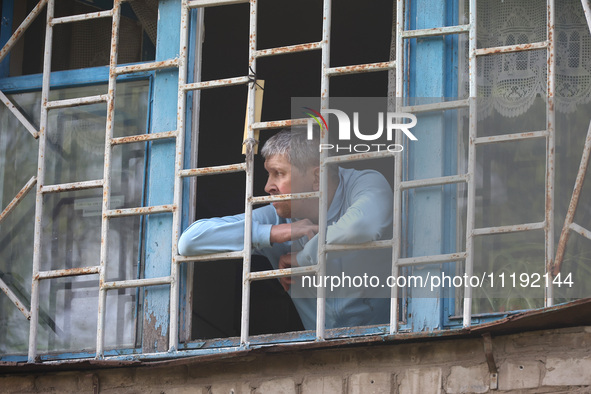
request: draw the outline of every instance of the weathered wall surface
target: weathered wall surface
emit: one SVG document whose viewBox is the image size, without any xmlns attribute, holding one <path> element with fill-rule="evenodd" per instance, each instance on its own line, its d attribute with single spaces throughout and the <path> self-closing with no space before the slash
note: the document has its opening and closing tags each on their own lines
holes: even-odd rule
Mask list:
<svg viewBox="0 0 591 394">
<path fill-rule="evenodd" d="M 224 360 L 202 362 L 198 358 L 123 368 L 60 372 L 43 372 L 19 374 L 0 374 L 0 393 L 22 393 L 45 392 L 76 393 L 216 393 L 295 393 L 484 393 L 507 392 L 535 393 L 546 392 L 591 392 L 591 327 L 571 328 L 539 331 L 492 337 L 493 353 L 498 372 L 498 390 L 491 390 L 489 368 L 486 360 L 482 338 L 442 339 L 426 342 L 404 343 L 310 350 L 272 352 L 257 351 Z"/>
</svg>

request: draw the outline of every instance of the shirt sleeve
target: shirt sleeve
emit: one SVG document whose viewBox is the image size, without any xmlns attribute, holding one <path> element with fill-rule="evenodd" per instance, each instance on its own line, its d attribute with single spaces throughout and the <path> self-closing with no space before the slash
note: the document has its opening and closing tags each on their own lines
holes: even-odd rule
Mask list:
<svg viewBox="0 0 591 394">
<path fill-rule="evenodd" d="M 239 215 L 202 219 L 195 222 L 187 228 L 179 238 L 178 247 L 179 254 L 186 256 L 190 256 L 222 252 L 241 251 L 244 247 L 244 237 L 245 215 L 240 213 Z M 253 210 L 252 231 L 252 244 L 254 249 L 261 249 L 270 247 L 270 234 L 272 225 L 279 224 L 280 219 L 277 214 L 273 206 L 270 205 Z"/>
<path fill-rule="evenodd" d="M 352 203 L 337 221 L 327 226 L 327 234 L 326 239 L 328 244 L 358 244 L 382 239 L 387 235 L 391 234 L 392 224 L 393 194 L 387 181 L 380 173 L 373 171 L 367 171 L 345 187 L 346 199 Z M 305 266 L 317 264 L 318 248 L 318 234 L 308 242 L 297 256 L 299 266 Z"/>
</svg>

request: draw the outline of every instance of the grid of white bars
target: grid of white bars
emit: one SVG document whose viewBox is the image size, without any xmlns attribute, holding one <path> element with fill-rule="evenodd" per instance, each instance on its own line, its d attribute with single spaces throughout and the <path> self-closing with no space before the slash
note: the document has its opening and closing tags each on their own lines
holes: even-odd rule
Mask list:
<svg viewBox="0 0 591 394">
<path fill-rule="evenodd" d="M 179 58 L 129 67 L 117 66 L 120 12 L 122 0 L 114 0 L 113 10 L 54 19 L 54 0 L 40 0 L 0 52 L 0 61 L 4 58 L 24 31 L 47 5 L 47 15 L 40 130 L 36 130 L 1 91 L 0 99 L 35 138 L 39 138 L 38 174 L 32 177 L 0 215 L 0 223 L 36 184 L 36 193 L 33 272 L 30 312 L 1 279 L 0 287 L 30 321 L 29 362 L 34 362 L 37 355 L 37 334 L 40 281 L 61 277 L 98 274 L 100 278 L 96 357 L 104 358 L 104 335 L 106 292 L 113 289 L 169 284 L 170 288 L 170 310 L 169 345 L 172 352 L 178 346 L 179 280 L 179 263 L 234 258 L 243 259 L 242 315 L 241 320 L 241 348 L 249 345 L 249 319 L 250 287 L 251 281 L 309 273 L 325 274 L 326 252 L 339 249 L 392 248 L 392 274 L 398 277 L 400 267 L 456 261 L 465 261 L 465 274 L 473 275 L 473 238 L 477 236 L 544 229 L 545 233 L 546 267 L 551 267 L 553 251 L 554 113 L 552 102 L 554 95 L 554 0 L 547 0 L 547 38 L 544 42 L 491 48 L 476 48 L 476 0 L 471 0 L 468 25 L 405 31 L 404 0 L 396 0 L 396 60 L 388 62 L 330 68 L 331 0 L 324 0 L 322 41 L 307 44 L 258 50 L 256 44 L 257 22 L 257 0 L 182 0 L 180 48 Z M 402 109 L 415 112 L 468 108 L 470 116 L 469 131 L 468 172 L 464 174 L 419 180 L 402 181 L 402 155 L 395 155 L 393 239 L 389 241 L 381 241 L 358 245 L 327 245 L 325 237 L 327 206 L 327 166 L 342 161 L 384 157 L 388 152 L 332 157 L 323 152 L 321 159 L 321 190 L 317 193 L 257 197 L 253 196 L 253 152 L 255 131 L 281 128 L 306 123 L 303 119 L 254 123 L 255 88 L 249 76 L 191 83 L 186 83 L 188 50 L 189 12 L 196 8 L 250 3 L 249 67 L 256 73 L 256 60 L 260 57 L 320 49 L 322 56 L 321 109 L 329 108 L 329 78 L 335 76 L 353 73 L 380 71 L 393 71 L 401 63 L 406 39 L 453 34 L 467 34 L 469 38 L 469 99 Z M 476 147 L 480 145 L 521 140 L 542 137 L 546 140 L 546 208 L 544 222 L 500 227 L 474 228 Z M 522 133 L 489 137 L 478 137 L 476 131 L 476 73 L 478 56 L 546 48 L 547 54 L 547 129 L 536 133 Z M 178 256 L 177 245 L 180 229 L 180 210 L 182 199 L 182 182 L 184 178 L 224 173 L 244 171 L 246 178 L 244 251 L 189 257 Z M 204 89 L 249 83 L 247 152 L 244 162 L 214 167 L 183 169 L 184 135 L 187 92 Z M 44 194 L 102 187 L 103 193 L 100 265 L 81 268 L 40 271 L 41 229 Z M 254 273 L 250 272 L 252 210 L 254 205 L 287 199 L 317 197 L 320 205 L 318 265 Z M 70 100 L 48 101 L 50 87 L 52 35 L 54 25 L 95 18 L 112 18 L 112 34 L 108 90 L 107 94 Z M 420 257 L 400 258 L 402 191 L 414 188 L 466 182 L 468 191 L 466 250 L 458 253 Z M 45 185 L 45 147 L 48 110 L 105 102 L 107 107 L 103 179 L 56 185 Z M 110 163 L 112 146 L 120 144 L 171 138 L 176 139 L 174 202 L 168 205 L 111 210 L 110 205 Z M 170 277 L 105 282 L 108 226 L 110 218 L 144 214 L 173 212 L 172 262 Z M 177 129 L 131 137 L 113 138 L 113 117 L 116 81 L 117 76 L 128 73 L 175 67 L 179 69 Z M 576 186 L 562 234 L 574 229 L 591 240 L 591 232 L 572 222 L 581 188 Z M 316 340 L 325 340 L 324 317 L 325 295 L 323 288 L 318 288 Z M 393 287 L 391 295 L 390 334 L 398 331 L 398 291 Z M 591 129 L 590 125 L 576 185 L 582 185 L 591 149 Z M 471 324 L 471 288 L 466 286 L 464 297 L 463 326 Z M 403 70 L 397 69 L 395 98 L 403 98 Z M 590 26 L 591 14 L 587 0 L 581 0 Z M 546 305 L 552 305 L 551 287 L 546 293 Z M 402 135 L 396 133 L 396 144 L 403 144 Z M 322 135 L 322 142 L 327 142 L 327 135 Z"/>
</svg>

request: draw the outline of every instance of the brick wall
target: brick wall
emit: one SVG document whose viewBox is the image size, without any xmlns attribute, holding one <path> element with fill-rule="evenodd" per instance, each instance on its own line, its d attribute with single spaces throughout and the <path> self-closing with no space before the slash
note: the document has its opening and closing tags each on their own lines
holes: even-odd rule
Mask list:
<svg viewBox="0 0 591 394">
<path fill-rule="evenodd" d="M 498 369 L 498 390 L 490 390 L 490 375 L 485 356 L 482 338 L 438 339 L 426 342 L 400 343 L 309 350 L 270 352 L 260 350 L 220 360 L 203 362 L 200 358 L 180 359 L 163 363 L 148 363 L 135 367 L 81 371 L 4 374 L 0 371 L 0 393 L 52 392 L 71 393 L 97 392 L 104 393 L 234 393 L 295 393 L 486 393 L 518 391 L 522 393 L 557 392 L 591 392 L 591 327 L 563 328 L 492 337 L 494 358 Z"/>
</svg>

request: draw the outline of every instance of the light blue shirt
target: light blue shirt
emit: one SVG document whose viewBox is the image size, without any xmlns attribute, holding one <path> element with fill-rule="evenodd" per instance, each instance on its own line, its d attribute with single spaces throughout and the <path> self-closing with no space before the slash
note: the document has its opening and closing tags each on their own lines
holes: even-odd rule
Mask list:
<svg viewBox="0 0 591 394">
<path fill-rule="evenodd" d="M 327 244 L 358 244 L 383 239 L 390 239 L 392 234 L 392 220 L 393 198 L 390 186 L 384 177 L 376 171 L 339 168 L 339 184 L 328 211 Z M 351 288 L 341 288 L 332 293 L 327 288 L 325 328 L 345 327 L 388 323 L 389 312 L 389 290 L 386 286 L 386 277 L 391 271 L 391 249 L 331 252 L 327 256 L 327 275 L 338 276 L 378 276 L 381 282 L 376 289 L 364 286 Z M 198 220 L 186 229 L 179 239 L 178 248 L 181 255 L 195 255 L 244 250 L 244 214 Z M 296 250 L 299 266 L 317 265 L 318 248 L 317 235 L 307 242 L 307 237 L 290 242 L 270 244 L 271 226 L 291 222 L 291 220 L 279 217 L 271 204 L 254 210 L 252 221 L 252 239 L 253 253 L 267 257 L 274 269 L 278 269 L 279 257 Z M 290 294 L 304 326 L 308 330 L 315 330 L 316 312 L 316 287 L 301 287 L 302 277 L 294 277 Z"/>
</svg>

